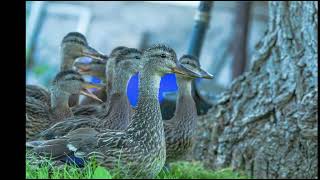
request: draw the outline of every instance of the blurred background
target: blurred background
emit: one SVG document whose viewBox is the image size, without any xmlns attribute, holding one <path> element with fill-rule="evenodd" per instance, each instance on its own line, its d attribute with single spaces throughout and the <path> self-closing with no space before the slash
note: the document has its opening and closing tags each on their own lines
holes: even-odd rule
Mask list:
<svg viewBox="0 0 320 180">
<path fill-rule="evenodd" d="M 192 29 L 195 24 L 194 18 L 200 1 L 167 1 L 114 2 L 110 1 L 106 2 L 84 1 L 80 2 L 66 1 L 62 2 L 54 1 L 40 1 L 34 2 L 26 1 L 26 8 L 26 80 L 26 84 L 37 84 L 47 87 L 59 69 L 59 46 L 62 39 L 68 32 L 75 31 L 83 33 L 87 38 L 90 45 L 102 53 L 109 54 L 113 48 L 121 45 L 142 49 L 156 43 L 166 43 L 174 49 L 179 57 L 187 52 L 192 34 Z M 230 85 L 233 79 L 244 73 L 250 65 L 250 57 L 258 40 L 262 38 L 267 26 L 268 7 L 266 2 L 236 2 L 214 1 L 210 13 L 211 17 L 203 43 L 201 51 L 200 62 L 201 66 L 216 77 L 212 80 L 202 80 L 197 83 L 197 88 L 200 94 L 205 98 L 213 101 L 217 95 Z M 168 75 L 161 83 L 161 96 L 175 92 L 177 88 L 175 84 L 175 77 Z M 129 86 L 133 88 L 137 80 L 133 78 Z M 87 77 L 94 81 L 100 82 L 96 77 Z"/>
</svg>

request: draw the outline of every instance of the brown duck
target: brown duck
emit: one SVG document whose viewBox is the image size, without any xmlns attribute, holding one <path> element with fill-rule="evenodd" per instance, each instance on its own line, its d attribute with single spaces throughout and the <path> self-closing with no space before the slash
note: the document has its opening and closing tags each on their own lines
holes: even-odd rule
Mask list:
<svg viewBox="0 0 320 180">
<path fill-rule="evenodd" d="M 80 74 L 72 70 L 64 71 L 57 74 L 52 83 L 50 90 L 51 102 L 51 106 L 49 106 L 38 99 L 28 96 L 26 98 L 26 136 L 27 140 L 35 138 L 39 133 L 48 128 L 52 124 L 58 122 L 67 117 L 74 116 L 70 109 L 68 103 L 69 98 L 71 94 L 78 94 L 80 93 L 98 100 L 99 99 L 84 88 L 97 87 L 93 85 L 84 81 Z"/>
<path fill-rule="evenodd" d="M 196 124 L 197 112 L 195 104 L 191 94 L 191 86 L 193 77 L 177 76 L 177 83 L 179 88 L 177 100 L 176 105 L 176 109 L 174 117 L 169 120 L 164 121 L 166 144 L 167 155 L 166 162 L 169 163 L 173 161 L 178 160 L 187 153 L 190 149 L 192 145 L 192 140 L 195 129 Z M 188 55 L 183 55 L 179 61 L 180 65 L 188 69 L 193 72 L 197 73 L 202 78 L 211 79 L 214 77 L 204 70 L 200 68 L 200 65 L 198 61 L 195 57 Z"/>
</svg>

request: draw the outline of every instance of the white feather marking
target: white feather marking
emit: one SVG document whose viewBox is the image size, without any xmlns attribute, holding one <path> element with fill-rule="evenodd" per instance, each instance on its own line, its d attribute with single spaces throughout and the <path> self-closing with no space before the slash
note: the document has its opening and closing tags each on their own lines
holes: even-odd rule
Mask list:
<svg viewBox="0 0 320 180">
<path fill-rule="evenodd" d="M 80 157 L 84 157 L 85 153 L 83 152 L 76 152 L 74 155 L 77 157 L 82 158 Z"/>
<path fill-rule="evenodd" d="M 67 148 L 71 151 L 76 151 L 78 149 L 76 147 L 71 144 L 67 144 Z"/>
</svg>

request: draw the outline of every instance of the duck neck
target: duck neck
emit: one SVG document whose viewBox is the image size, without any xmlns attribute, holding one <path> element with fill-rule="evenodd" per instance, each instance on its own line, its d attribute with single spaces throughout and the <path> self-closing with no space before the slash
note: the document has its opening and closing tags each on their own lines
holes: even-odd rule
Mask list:
<svg viewBox="0 0 320 180">
<path fill-rule="evenodd" d="M 113 76 L 113 72 L 112 63 L 114 62 L 108 61 L 106 67 L 107 65 L 106 70 L 106 92 L 105 90 L 106 94 L 107 102 L 108 102 L 110 98 L 109 99 L 112 90 Z"/>
<path fill-rule="evenodd" d="M 121 94 L 126 95 L 126 91 L 127 85 L 131 76 L 131 75 L 126 72 L 123 72 L 126 70 L 116 70 L 116 72 L 117 72 L 113 78 L 112 90 L 111 94 L 116 93 L 117 93 Z"/>
<path fill-rule="evenodd" d="M 114 93 L 113 93 L 110 98 L 110 103 L 107 110 L 108 112 L 105 117 L 105 121 L 107 122 L 109 130 L 110 129 L 112 129 L 123 130 L 127 128 L 129 123 L 131 107 L 129 102 L 127 98 L 124 94 Z"/>
<path fill-rule="evenodd" d="M 157 73 L 152 73 L 152 68 L 154 67 L 146 67 L 145 65 L 145 68 L 150 68 L 150 69 L 142 71 L 139 74 L 139 96 L 138 105 L 140 101 L 140 100 L 149 99 L 157 100 L 158 102 L 158 96 L 160 84 L 161 76 L 156 74 Z M 160 104 L 158 103 L 157 103 L 158 105 Z"/>
<path fill-rule="evenodd" d="M 68 103 L 70 95 L 62 91 L 55 87 L 52 87 L 51 90 L 51 110 L 58 119 L 57 120 L 63 119 L 64 118 L 69 117 L 73 115 L 72 112 L 69 107 Z"/>
<path fill-rule="evenodd" d="M 183 97 L 191 97 L 191 90 L 192 84 L 192 80 L 187 78 L 177 77 L 177 84 L 179 89 L 178 94 L 178 98 Z"/>
<path fill-rule="evenodd" d="M 139 73 L 139 98 L 136 110 L 133 115 L 132 120 L 127 130 L 129 134 L 133 134 L 132 138 L 137 138 L 138 141 L 143 142 L 147 142 L 151 145 L 159 144 L 157 145 L 163 145 L 164 141 L 164 132 L 162 119 L 159 102 L 158 101 L 158 93 L 160 84 L 161 76 L 156 74 L 153 66 L 145 65 L 144 69 Z"/>
<path fill-rule="evenodd" d="M 121 71 L 119 71 L 121 75 L 121 76 L 118 75 L 114 77 L 113 84 L 112 88 L 113 87 L 111 95 L 109 95 L 109 99 L 108 100 L 109 106 L 106 106 L 108 113 L 109 111 L 107 120 L 113 121 L 108 123 L 112 126 L 111 127 L 109 126 L 110 129 L 125 129 L 128 125 L 128 119 L 130 118 L 130 114 L 131 108 L 129 101 L 126 95 L 126 91 L 127 83 L 129 80 L 130 76 L 125 73 L 121 73 Z"/>
<path fill-rule="evenodd" d="M 176 106 L 175 117 L 179 117 L 175 119 L 177 124 L 179 126 L 195 127 L 196 112 L 196 106 L 192 96 L 191 90 L 192 86 L 192 80 L 187 78 L 177 77 L 177 83 L 179 88 Z"/>
<path fill-rule="evenodd" d="M 73 63 L 75 59 L 75 58 L 71 56 L 66 53 L 61 53 L 61 60 L 60 71 L 68 70 L 72 69 Z"/>
</svg>

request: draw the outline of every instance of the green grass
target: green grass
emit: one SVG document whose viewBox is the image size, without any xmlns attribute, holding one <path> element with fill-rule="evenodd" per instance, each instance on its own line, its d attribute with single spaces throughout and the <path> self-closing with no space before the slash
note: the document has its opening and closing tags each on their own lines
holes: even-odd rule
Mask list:
<svg viewBox="0 0 320 180">
<path fill-rule="evenodd" d="M 227 168 L 215 171 L 206 169 L 198 162 L 193 163 L 189 162 L 185 162 L 181 161 L 181 162 L 172 163 L 170 172 L 168 173 L 161 171 L 157 178 L 158 179 L 247 179 L 243 172 L 233 172 L 231 168 Z"/>
<path fill-rule="evenodd" d="M 80 179 L 84 178 L 89 179 L 109 179 L 116 178 L 111 175 L 108 170 L 98 165 L 94 162 L 90 162 L 83 168 L 78 168 L 74 166 L 70 165 L 62 165 L 57 167 L 53 165 L 52 161 L 46 159 L 41 162 L 40 165 L 33 165 L 34 160 L 35 158 L 32 159 L 28 158 L 26 161 L 26 179 L 37 179 L 41 178 L 46 179 L 55 179 L 59 178 L 68 179 Z M 222 169 L 217 171 L 207 170 L 199 163 L 183 162 L 171 163 L 171 169 L 169 172 L 161 171 L 156 179 L 205 179 L 246 179 L 242 172 L 233 172 L 230 168 Z M 26 156 L 31 157 L 30 154 Z"/>
</svg>

